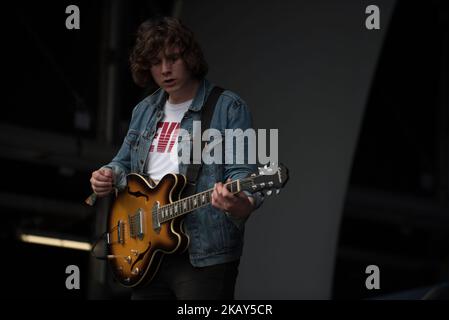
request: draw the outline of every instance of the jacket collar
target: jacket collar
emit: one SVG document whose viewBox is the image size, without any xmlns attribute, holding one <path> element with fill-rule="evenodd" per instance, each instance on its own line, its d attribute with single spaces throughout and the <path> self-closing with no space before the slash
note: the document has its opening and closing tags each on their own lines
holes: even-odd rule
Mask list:
<svg viewBox="0 0 449 320">
<path fill-rule="evenodd" d="M 201 81 L 194 99 L 189 109 L 191 111 L 197 112 L 201 110 L 205 102 L 207 97 L 211 90 L 214 85 L 206 79 L 201 80 Z M 158 108 L 162 109 L 167 99 L 168 95 L 165 91 L 159 88 L 153 95 L 155 98 L 155 103 Z"/>
</svg>

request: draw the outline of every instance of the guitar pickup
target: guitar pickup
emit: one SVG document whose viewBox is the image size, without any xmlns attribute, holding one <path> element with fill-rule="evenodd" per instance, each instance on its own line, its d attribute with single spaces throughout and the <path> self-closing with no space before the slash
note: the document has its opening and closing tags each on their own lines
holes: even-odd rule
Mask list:
<svg viewBox="0 0 449 320">
<path fill-rule="evenodd" d="M 139 239 L 142 239 L 144 235 L 143 224 L 144 226 L 143 215 L 143 210 L 141 209 L 139 209 L 138 216 L 138 233 L 137 235 Z"/>
<path fill-rule="evenodd" d="M 139 208 L 136 213 L 135 215 L 129 215 L 128 217 L 130 228 L 130 234 L 131 238 L 136 238 L 143 239 L 144 235 L 144 229 L 143 231 L 144 226 L 143 215 L 144 211 L 140 208 Z"/>
<path fill-rule="evenodd" d="M 118 241 L 120 244 L 124 244 L 124 222 L 121 220 L 119 220 L 117 226 L 117 231 Z"/>
</svg>

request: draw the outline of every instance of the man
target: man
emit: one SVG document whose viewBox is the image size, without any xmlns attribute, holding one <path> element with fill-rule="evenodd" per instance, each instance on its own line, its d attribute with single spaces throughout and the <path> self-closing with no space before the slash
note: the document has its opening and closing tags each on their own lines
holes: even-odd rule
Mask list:
<svg viewBox="0 0 449 320">
<path fill-rule="evenodd" d="M 178 154 L 179 147 L 177 134 L 180 128 L 192 133 L 193 121 L 200 121 L 201 110 L 213 86 L 205 77 L 208 68 L 200 48 L 191 31 L 175 18 L 168 17 L 142 23 L 139 28 L 136 43 L 130 56 L 131 68 L 134 80 L 139 86 L 157 85 L 159 89 L 139 103 L 134 109 L 128 132 L 118 153 L 111 163 L 92 173 L 91 184 L 93 191 L 99 196 L 107 196 L 115 187 L 122 188 L 126 183 L 126 175 L 131 172 L 146 174 L 156 182 L 169 173 L 186 173 L 189 164 L 179 161 Z M 213 188 L 211 206 L 205 206 L 186 216 L 184 222 L 185 230 L 191 239 L 188 254 L 171 254 L 165 256 L 157 274 L 148 286 L 133 291 L 132 299 L 233 299 L 234 290 L 243 243 L 244 222 L 261 203 L 263 197 L 242 192 L 234 195 L 223 186 L 223 181 L 244 178 L 255 171 L 255 164 L 233 164 L 203 164 L 197 182 L 197 192 Z M 235 93 L 225 90 L 220 96 L 216 104 L 210 127 L 222 132 L 226 129 L 251 129 L 251 117 L 248 107 Z"/>
</svg>

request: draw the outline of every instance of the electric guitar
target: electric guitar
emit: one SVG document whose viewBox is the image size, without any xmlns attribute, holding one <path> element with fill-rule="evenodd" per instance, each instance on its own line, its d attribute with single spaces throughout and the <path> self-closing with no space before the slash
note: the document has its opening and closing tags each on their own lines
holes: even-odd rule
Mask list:
<svg viewBox="0 0 449 320">
<path fill-rule="evenodd" d="M 189 237 L 184 231 L 183 222 L 183 216 L 196 209 L 210 204 L 213 188 L 185 198 L 181 198 L 182 191 L 186 185 L 186 177 L 180 174 L 167 174 L 155 185 L 150 183 L 144 178 L 137 174 L 128 174 L 127 179 L 127 187 L 117 194 L 108 217 L 108 224 L 106 236 L 108 251 L 107 258 L 112 268 L 114 276 L 121 285 L 128 287 L 140 287 L 150 282 L 157 272 L 162 259 L 165 254 L 181 253 L 188 249 Z M 288 179 L 288 173 L 286 168 L 280 164 L 275 172 L 269 168 L 259 169 L 259 174 L 254 174 L 246 178 L 229 182 L 225 184 L 228 190 L 234 194 L 244 190 L 252 192 L 261 191 L 266 195 L 278 192 L 286 183 Z"/>
</svg>

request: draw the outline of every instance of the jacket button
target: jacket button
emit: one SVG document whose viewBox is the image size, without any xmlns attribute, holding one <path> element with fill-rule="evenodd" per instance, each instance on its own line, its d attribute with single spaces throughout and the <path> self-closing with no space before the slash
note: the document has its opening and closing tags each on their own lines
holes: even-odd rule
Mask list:
<svg viewBox="0 0 449 320">
<path fill-rule="evenodd" d="M 145 162 L 142 160 L 140 160 L 140 163 L 143 164 Z"/>
</svg>

